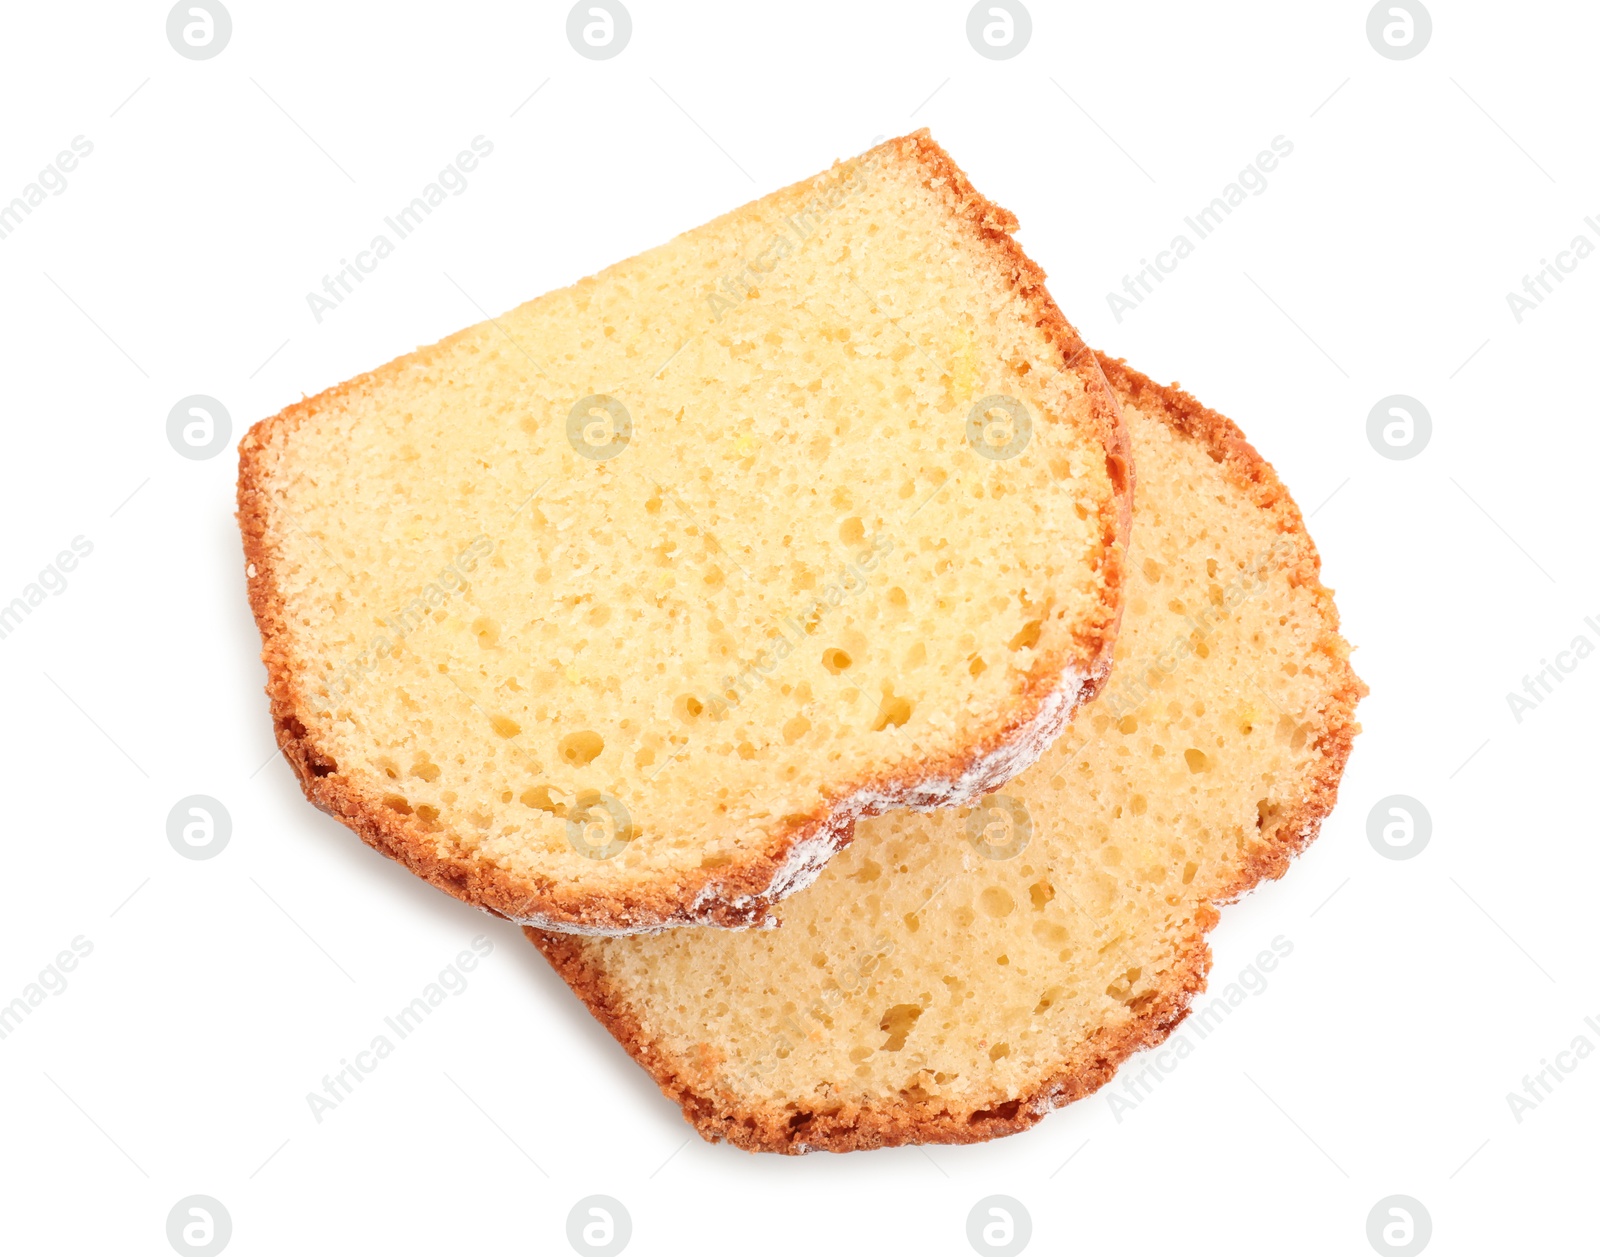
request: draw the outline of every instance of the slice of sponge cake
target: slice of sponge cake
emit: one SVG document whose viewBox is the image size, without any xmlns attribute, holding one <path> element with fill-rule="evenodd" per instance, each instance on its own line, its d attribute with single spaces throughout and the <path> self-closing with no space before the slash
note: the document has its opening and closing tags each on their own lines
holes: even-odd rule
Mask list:
<svg viewBox="0 0 1600 1257">
<path fill-rule="evenodd" d="M 679 931 L 655 938 L 586 940 L 527 931 L 549 960 L 703 1135 L 760 1151 L 848 1150 L 914 1142 L 972 1142 L 1019 1130 L 1106 1082 L 1129 1053 L 1164 1039 L 1204 986 L 1215 906 L 1284 871 L 1330 811 L 1355 730 L 1353 708 L 1362 693 L 1300 514 L 1275 475 L 1226 418 L 1110 360 L 1105 372 L 1122 400 L 1139 476 L 1126 612 L 1111 682 L 1042 759 L 1006 788 L 971 809 L 924 816 L 901 812 L 866 821 L 813 887 L 779 906 L 780 929 L 756 932 Z"/>
<path fill-rule="evenodd" d="M 980 196 L 942 150 L 923 133 L 892 141 L 632 259 L 288 408 L 254 427 L 241 444 L 239 515 L 278 741 L 309 797 L 376 847 L 454 895 L 504 916 L 558 930 L 617 934 L 691 923 L 745 926 L 816 875 L 860 818 L 895 806 L 958 805 L 997 787 L 1036 758 L 1105 675 L 1120 613 L 1128 492 L 1124 430 L 1102 375 L 1012 237 L 1017 220 Z"/>
</svg>

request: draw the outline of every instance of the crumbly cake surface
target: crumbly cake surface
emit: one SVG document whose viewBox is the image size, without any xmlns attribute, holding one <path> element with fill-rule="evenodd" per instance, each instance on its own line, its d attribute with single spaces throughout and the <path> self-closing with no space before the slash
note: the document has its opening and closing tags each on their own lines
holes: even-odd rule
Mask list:
<svg viewBox="0 0 1600 1257">
<path fill-rule="evenodd" d="M 598 934 L 761 922 L 775 900 L 813 880 L 862 817 L 896 806 L 952 806 L 999 786 L 1034 760 L 1104 678 L 1120 616 L 1129 497 L 1125 431 L 1103 375 L 1012 238 L 1017 220 L 980 196 L 926 132 L 900 138 L 598 274 L 291 407 L 254 427 L 241 443 L 239 517 L 278 741 L 310 800 L 441 888 L 494 913 L 547 928 Z"/>
<path fill-rule="evenodd" d="M 1204 986 L 1216 906 L 1283 872 L 1330 811 L 1356 728 L 1352 713 L 1365 688 L 1353 673 L 1315 549 L 1279 479 L 1226 418 L 1112 360 L 1103 361 L 1129 425 L 1137 476 L 1127 607 L 1111 681 L 1033 768 L 975 807 L 933 815 L 898 813 L 869 820 L 811 888 L 779 906 L 780 929 L 741 935 L 698 930 L 627 940 L 583 940 L 528 931 L 533 942 L 705 1137 L 768 1151 L 850 1150 L 913 1142 L 972 1142 L 1016 1131 L 1104 1084 L 1130 1053 L 1163 1040 Z"/>
</svg>

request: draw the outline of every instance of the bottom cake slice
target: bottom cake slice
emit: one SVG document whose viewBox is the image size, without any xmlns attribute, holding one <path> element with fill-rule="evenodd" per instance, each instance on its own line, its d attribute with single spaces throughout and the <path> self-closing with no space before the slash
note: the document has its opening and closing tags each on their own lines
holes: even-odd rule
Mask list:
<svg viewBox="0 0 1600 1257">
<path fill-rule="evenodd" d="M 973 1142 L 1020 1130 L 1105 1083 L 1129 1054 L 1165 1039 L 1205 984 L 1216 906 L 1283 872 L 1330 811 L 1355 732 L 1354 709 L 1365 688 L 1350 668 L 1334 605 L 1298 510 L 1273 471 L 1228 419 L 1110 359 L 1100 359 L 1132 437 L 1136 485 L 1126 610 L 1110 682 L 1035 766 L 972 808 L 935 814 L 898 812 L 864 821 L 812 888 L 782 903 L 777 930 L 685 930 L 615 940 L 527 931 L 549 961 L 705 1138 L 768 1151 L 850 1150 L 916 1142 Z"/>
</svg>

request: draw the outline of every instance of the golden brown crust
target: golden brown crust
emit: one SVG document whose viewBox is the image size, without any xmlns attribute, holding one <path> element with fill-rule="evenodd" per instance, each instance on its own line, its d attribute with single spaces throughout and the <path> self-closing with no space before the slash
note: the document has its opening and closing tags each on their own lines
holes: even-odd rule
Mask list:
<svg viewBox="0 0 1600 1257">
<path fill-rule="evenodd" d="M 1061 354 L 1061 370 L 1083 381 L 1106 457 L 1113 494 L 1102 506 L 1099 570 L 1106 591 L 1098 617 L 1074 630 L 1075 655 L 1043 660 L 1029 675 L 1007 723 L 962 751 L 923 765 L 917 777 L 883 775 L 852 784 L 776 837 L 773 849 L 715 869 L 684 870 L 670 883 L 615 890 L 606 895 L 512 872 L 440 849 L 439 837 L 343 780 L 332 755 L 316 743 L 313 709 L 302 692 L 297 654 L 275 571 L 268 486 L 289 435 L 330 403 L 373 387 L 386 375 L 448 347 L 455 336 L 304 400 L 253 426 L 239 444 L 238 517 L 245 551 L 249 599 L 261 634 L 275 737 L 309 801 L 351 828 L 364 842 L 456 897 L 498 916 L 578 933 L 626 933 L 684 924 L 744 927 L 762 923 L 770 907 L 851 840 L 856 819 L 901 804 L 955 804 L 994 789 L 1031 763 L 1083 702 L 1095 696 L 1108 674 L 1123 602 L 1123 566 L 1132 510 L 1129 440 L 1120 412 L 1086 346 L 1044 288 L 1044 273 L 1010 236 L 1018 225 L 1014 215 L 980 195 L 925 129 L 879 147 L 919 163 L 926 187 L 942 193 L 948 210 L 986 246 L 1011 288 L 1030 308 L 1036 324 Z M 962 793 L 941 797 L 926 788 L 939 782 L 962 782 Z"/>
<path fill-rule="evenodd" d="M 806 1114 L 753 1107 L 727 1091 L 712 1095 L 694 1087 L 709 1071 L 664 1052 L 591 956 L 584 940 L 526 929 L 527 935 L 569 985 L 707 1140 L 725 1140 L 748 1150 L 795 1154 L 813 1150 L 848 1151 L 911 1143 L 971 1143 L 1027 1129 L 1053 1109 L 1094 1092 L 1112 1078 L 1120 1064 L 1135 1052 L 1162 1043 L 1187 1014 L 1192 998 L 1203 990 L 1211 956 L 1204 937 L 1219 919 L 1215 907 L 1203 902 L 1178 950 L 1178 958 L 1140 1012 L 1124 1025 L 1101 1028 L 1055 1071 L 1024 1096 L 996 1100 L 992 1107 L 951 1111 L 933 1102 L 904 1101 L 891 1106 L 852 1106 L 828 1113 Z M 1216 902 L 1233 901 L 1262 881 L 1282 876 L 1294 856 L 1311 842 L 1333 805 L 1355 733 L 1354 708 L 1367 689 L 1351 670 L 1331 592 L 1320 584 L 1320 560 L 1295 504 L 1274 471 L 1230 420 L 1175 387 L 1160 386 L 1122 361 L 1098 355 L 1100 365 L 1116 393 L 1201 444 L 1260 509 L 1277 515 L 1280 531 L 1293 539 L 1289 577 L 1315 590 L 1324 625 L 1317 647 L 1331 658 L 1335 679 L 1312 743 L 1323 752 L 1298 804 L 1262 823 L 1260 841 L 1248 851 L 1234 879 L 1219 891 Z"/>
</svg>

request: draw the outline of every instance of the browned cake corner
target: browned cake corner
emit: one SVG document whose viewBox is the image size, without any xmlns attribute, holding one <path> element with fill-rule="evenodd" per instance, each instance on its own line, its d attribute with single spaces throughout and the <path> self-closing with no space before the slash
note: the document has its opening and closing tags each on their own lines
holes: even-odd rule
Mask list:
<svg viewBox="0 0 1600 1257">
<path fill-rule="evenodd" d="M 446 892 L 504 917 L 559 930 L 620 934 L 686 924 L 754 925 L 849 841 L 855 820 L 898 806 L 952 806 L 996 788 L 1034 760 L 1105 677 L 1120 615 L 1130 491 L 1126 433 L 1097 366 L 1012 237 L 1016 218 L 982 197 L 926 132 L 917 132 L 758 201 L 640 256 L 292 406 L 253 427 L 240 444 L 238 514 L 277 740 L 310 801 Z M 997 458 L 960 436 L 1012 404 L 1014 457 Z M 782 642 L 796 661 L 782 680 L 763 686 L 745 644 Z M 820 582 L 848 592 L 813 616 Z"/>
<path fill-rule="evenodd" d="M 1216 906 L 1283 872 L 1330 812 L 1357 727 L 1353 711 L 1362 694 L 1313 543 L 1280 479 L 1227 418 L 1109 358 L 1100 361 L 1128 416 L 1141 487 L 1130 550 L 1129 604 L 1111 684 L 1033 768 L 968 817 L 891 815 L 862 823 L 856 843 L 806 892 L 780 906 L 781 929 L 742 937 L 698 932 L 625 940 L 586 940 L 528 930 L 528 937 L 704 1137 L 759 1151 L 855 1150 L 915 1142 L 974 1142 L 1017 1131 L 1105 1084 L 1130 1054 L 1164 1041 L 1205 986 Z M 989 844 L 991 816 L 1010 811 L 1003 833 L 1018 851 Z M 1257 798 L 1268 768 L 1280 779 Z"/>
</svg>

